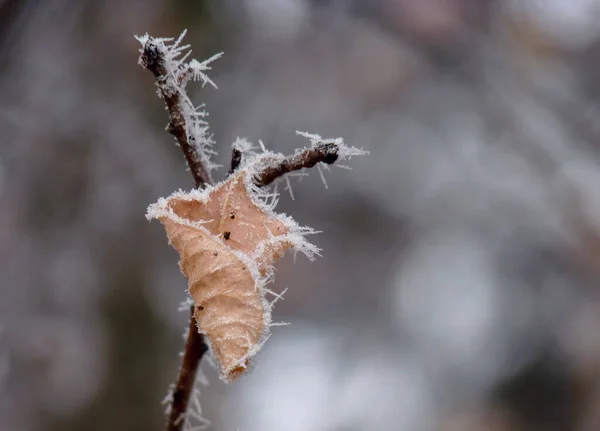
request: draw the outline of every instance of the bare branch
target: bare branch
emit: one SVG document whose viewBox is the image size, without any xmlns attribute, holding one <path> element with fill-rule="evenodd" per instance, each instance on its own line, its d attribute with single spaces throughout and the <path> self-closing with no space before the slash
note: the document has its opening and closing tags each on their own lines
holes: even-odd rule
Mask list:
<svg viewBox="0 0 600 431">
<path fill-rule="evenodd" d="M 255 183 L 260 186 L 266 186 L 287 173 L 305 168 L 313 168 L 317 163 L 334 164 L 338 159 L 339 145 L 335 143 L 327 143 L 321 143 L 294 154 L 283 159 L 277 163 L 264 169 L 260 174 L 256 175 L 255 179 Z"/>
<path fill-rule="evenodd" d="M 170 122 L 167 129 L 177 140 L 182 150 L 195 182 L 196 187 L 200 188 L 212 182 L 209 170 L 202 160 L 202 156 L 197 149 L 194 142 L 190 142 L 190 138 L 195 140 L 194 136 L 189 136 L 188 131 L 191 125 L 186 123 L 192 121 L 186 114 L 182 99 L 183 95 L 178 89 L 168 85 L 168 79 L 171 72 L 167 66 L 167 60 L 161 46 L 155 42 L 154 38 L 148 38 L 144 44 L 140 58 L 139 63 L 153 74 L 161 96 L 165 101 L 170 117 Z M 178 77 L 174 78 L 179 81 Z M 187 68 L 185 72 L 187 75 Z"/>
<path fill-rule="evenodd" d="M 204 354 L 208 351 L 208 347 L 204 339 L 203 335 L 199 333 L 194 316 L 194 307 L 192 305 L 187 338 L 183 357 L 179 372 L 178 378 L 172 396 L 167 425 L 167 431 L 178 431 L 182 429 L 185 422 L 185 416 L 193 389 L 199 364 Z"/>
<path fill-rule="evenodd" d="M 167 129 L 177 140 L 192 174 L 196 187 L 201 188 L 213 183 L 208 168 L 203 162 L 203 158 L 194 142 L 189 142 L 194 136 L 188 133 L 191 125 L 186 123 L 194 120 L 186 112 L 181 99 L 186 96 L 179 91 L 180 86 L 167 86 L 167 80 L 172 71 L 168 70 L 165 50 L 151 38 L 146 37 L 139 39 L 143 44 L 139 64 L 151 72 L 154 76 L 161 96 L 165 101 L 171 120 Z M 194 307 L 192 306 L 186 343 L 181 365 L 172 398 L 166 427 L 167 431 L 181 431 L 185 423 L 185 417 L 196 378 L 199 364 L 208 348 L 203 335 L 198 331 L 194 314 Z M 189 73 L 189 66 L 182 75 L 174 78 L 179 85 L 184 85 Z M 177 47 L 178 43 L 173 46 Z"/>
<path fill-rule="evenodd" d="M 242 153 L 238 148 L 234 147 L 232 150 L 232 154 L 229 173 L 230 175 L 234 173 L 237 170 L 241 163 L 242 159 Z"/>
</svg>

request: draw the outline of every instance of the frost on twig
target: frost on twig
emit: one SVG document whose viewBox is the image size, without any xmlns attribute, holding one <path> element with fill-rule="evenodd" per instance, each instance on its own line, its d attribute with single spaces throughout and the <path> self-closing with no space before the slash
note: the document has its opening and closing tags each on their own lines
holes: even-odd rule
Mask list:
<svg viewBox="0 0 600 431">
<path fill-rule="evenodd" d="M 249 155 L 253 153 L 254 148 L 252 144 L 247 140 L 243 138 L 238 137 L 232 145 L 232 154 L 229 175 L 235 172 L 241 163 L 242 159 L 245 155 Z"/>
<path fill-rule="evenodd" d="M 208 429 L 211 424 L 209 420 L 204 417 L 200 401 L 201 391 L 201 386 L 208 386 L 208 381 L 201 368 L 198 371 L 190 399 L 190 405 L 183 417 L 183 431 L 199 431 Z"/>
<path fill-rule="evenodd" d="M 209 84 L 216 88 L 214 83 L 205 72 L 211 69 L 210 63 L 221 57 L 222 53 L 217 54 L 210 58 L 201 62 L 194 60 L 185 62 L 191 53 L 190 45 L 181 45 L 182 40 L 186 33 L 185 30 L 177 40 L 170 38 L 155 38 L 147 35 L 135 37 L 142 45 L 138 62 L 143 67 L 152 72 L 155 78 L 159 96 L 165 100 L 171 119 L 167 129 L 170 133 L 174 135 L 181 147 L 196 183 L 197 187 L 211 183 L 211 170 L 219 166 L 210 161 L 210 156 L 215 154 L 213 147 L 214 142 L 212 136 L 208 132 L 209 127 L 205 118 L 209 115 L 204 109 L 203 105 L 195 106 L 188 97 L 185 90 L 187 83 L 191 80 L 201 81 L 203 86 Z"/>
<path fill-rule="evenodd" d="M 311 147 L 297 150 L 293 155 L 285 157 L 282 154 L 265 151 L 261 166 L 256 169 L 254 182 L 258 185 L 268 185 L 278 178 L 293 171 L 316 166 L 320 168 L 321 164 L 325 165 L 330 165 L 339 160 L 349 160 L 352 156 L 365 155 L 369 153 L 367 151 L 353 147 L 349 147 L 345 145 L 342 138 L 324 139 L 319 135 L 296 131 L 298 135 L 308 138 L 311 143 Z"/>
<path fill-rule="evenodd" d="M 204 417 L 200 401 L 202 387 L 208 386 L 208 380 L 202 370 L 201 366 L 199 366 L 190 395 L 190 406 L 184 411 L 174 411 L 173 406 L 175 395 L 175 387 L 171 386 L 161 404 L 166 405 L 165 414 L 168 416 L 175 412 L 176 416 L 173 423 L 184 431 L 199 431 L 208 429 L 211 424 L 209 420 Z"/>
</svg>

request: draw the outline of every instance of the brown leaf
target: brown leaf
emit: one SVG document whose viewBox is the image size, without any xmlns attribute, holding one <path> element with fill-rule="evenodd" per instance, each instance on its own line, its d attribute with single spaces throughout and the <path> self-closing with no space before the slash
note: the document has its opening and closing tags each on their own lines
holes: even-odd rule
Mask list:
<svg viewBox="0 0 600 431">
<path fill-rule="evenodd" d="M 195 189 L 189 193 L 177 192 L 166 199 L 162 198 L 148 208 L 147 218 L 159 218 L 164 225 L 170 242 L 180 255 L 180 268 L 189 280 L 188 289 L 196 307 L 195 315 L 199 331 L 206 334 L 220 367 L 222 378 L 228 382 L 248 369 L 249 361 L 268 338 L 272 304 L 265 299 L 265 285 L 272 277 L 272 265 L 287 249 L 293 248 L 310 255 L 319 251 L 302 237 L 310 230 L 301 228 L 289 217 L 273 213 L 265 200 L 265 194 L 253 185 L 247 172 L 241 171 L 218 185 L 201 191 Z"/>
</svg>

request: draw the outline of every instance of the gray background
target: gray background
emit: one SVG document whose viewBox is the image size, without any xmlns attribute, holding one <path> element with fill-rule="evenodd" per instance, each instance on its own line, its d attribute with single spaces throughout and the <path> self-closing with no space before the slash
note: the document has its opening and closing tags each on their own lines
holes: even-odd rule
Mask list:
<svg viewBox="0 0 600 431">
<path fill-rule="evenodd" d="M 449 0 L 219 0 L 127 0 L 0 0 L 0 429 L 8 431 L 59 430 L 161 430 L 163 421 L 162 399 L 177 370 L 187 314 L 176 312 L 187 286 L 159 223 L 144 220 L 146 205 L 178 188 L 190 188 L 193 182 L 178 148 L 163 128 L 168 120 L 149 73 L 137 66 L 138 46 L 132 35 L 176 36 L 185 28 L 197 59 L 225 50 L 211 75 L 220 90 L 191 85 L 193 100 L 206 102 L 222 165 L 227 164 L 231 143 L 238 135 L 285 153 L 306 143 L 293 132 L 304 129 L 369 150 L 372 155 L 351 160 L 352 171 L 332 169 L 325 190 L 316 172 L 294 184 L 295 202 L 283 193 L 279 209 L 323 233 L 312 238 L 324 253 L 316 263 L 288 257 L 279 263 L 274 290 L 290 289 L 273 316 L 293 325 L 277 329 L 258 357 L 254 373 L 226 386 L 208 364 L 202 366 L 210 385 L 202 388 L 201 403 L 215 430 L 268 431 L 427 431 L 600 430 L 600 304 L 597 289 L 600 273 L 600 84 L 600 2 L 592 0 L 513 1 Z"/>
</svg>

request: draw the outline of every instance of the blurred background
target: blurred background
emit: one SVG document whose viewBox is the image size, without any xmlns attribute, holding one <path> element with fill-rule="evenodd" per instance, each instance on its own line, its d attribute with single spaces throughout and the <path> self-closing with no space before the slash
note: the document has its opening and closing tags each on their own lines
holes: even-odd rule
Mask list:
<svg viewBox="0 0 600 431">
<path fill-rule="evenodd" d="M 197 59 L 225 50 L 211 75 L 220 90 L 190 85 L 195 102 L 206 102 L 222 165 L 228 165 L 231 144 L 238 135 L 285 153 L 306 144 L 295 129 L 336 137 L 371 151 L 371 156 L 352 159 L 353 172 L 333 168 L 325 190 L 316 172 L 294 184 L 295 202 L 283 193 L 279 208 L 323 233 L 311 238 L 324 252 L 316 263 L 286 258 L 279 263 L 274 290 L 290 289 L 273 316 L 292 325 L 277 329 L 258 357 L 253 373 L 228 386 L 220 382 L 209 363 L 202 364 L 209 386 L 203 386 L 200 401 L 213 430 L 244 431 L 594 431 L 600 429 L 600 31 L 600 1 L 594 0 L 65 0 L 1 0 L 0 11 L 0 431 L 162 430 L 162 399 L 176 375 L 188 314 L 177 310 L 187 287 L 161 225 L 144 220 L 146 205 L 176 189 L 193 186 L 181 153 L 164 129 L 168 118 L 150 75 L 136 64 L 139 46 L 132 35 L 176 36 L 185 28 Z"/>
</svg>

